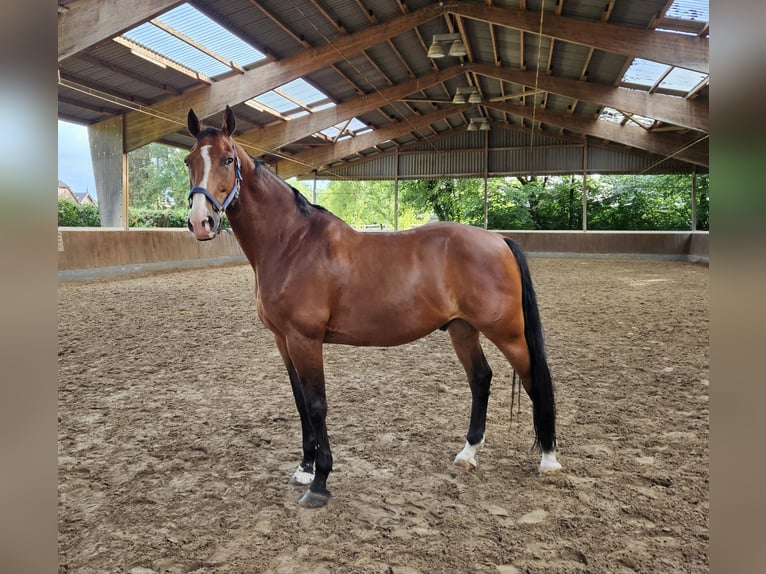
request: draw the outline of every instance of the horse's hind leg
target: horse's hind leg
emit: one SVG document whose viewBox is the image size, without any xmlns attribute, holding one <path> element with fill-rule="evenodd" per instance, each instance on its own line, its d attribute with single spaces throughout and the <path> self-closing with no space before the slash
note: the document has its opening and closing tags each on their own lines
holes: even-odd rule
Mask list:
<svg viewBox="0 0 766 574">
<path fill-rule="evenodd" d="M 534 388 L 533 378 L 531 372 L 531 360 L 527 343 L 523 335 L 512 337 L 503 336 L 490 332 L 485 332 L 489 339 L 500 349 L 520 378 L 525 391 L 532 401 L 536 435 L 536 444 L 539 444 L 542 454 L 539 470 L 540 474 L 556 474 L 560 472 L 562 467 L 556 457 L 555 430 L 555 414 L 550 407 L 546 407 L 546 401 L 539 395 L 539 390 Z M 544 370 L 547 374 L 547 364 L 544 364 Z M 543 364 L 537 367 L 543 369 Z"/>
<path fill-rule="evenodd" d="M 484 442 L 485 427 L 492 372 L 481 348 L 479 340 L 479 331 L 463 320 L 453 320 L 448 328 L 454 350 L 465 370 L 472 394 L 472 404 L 470 421 L 464 448 L 456 457 L 454 462 L 457 466 L 469 470 L 477 468 L 476 455 Z"/>
</svg>

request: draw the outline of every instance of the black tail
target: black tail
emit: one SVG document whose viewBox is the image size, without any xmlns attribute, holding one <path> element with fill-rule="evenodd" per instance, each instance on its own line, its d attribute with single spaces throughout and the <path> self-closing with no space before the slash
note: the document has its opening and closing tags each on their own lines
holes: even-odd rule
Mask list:
<svg viewBox="0 0 766 574">
<path fill-rule="evenodd" d="M 525 323 L 525 337 L 530 356 L 531 384 L 531 398 L 533 405 L 533 418 L 535 433 L 535 443 L 533 448 L 539 447 L 545 452 L 554 451 L 556 444 L 555 419 L 556 413 L 553 386 L 545 352 L 542 328 L 534 289 L 526 258 L 520 246 L 511 239 L 505 239 L 514 256 L 520 269 L 522 285 L 522 307 Z"/>
</svg>

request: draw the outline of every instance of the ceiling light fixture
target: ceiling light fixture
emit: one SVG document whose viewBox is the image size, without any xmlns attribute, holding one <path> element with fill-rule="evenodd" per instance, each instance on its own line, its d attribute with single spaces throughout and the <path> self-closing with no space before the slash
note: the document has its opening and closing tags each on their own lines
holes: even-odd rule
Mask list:
<svg viewBox="0 0 766 574">
<path fill-rule="evenodd" d="M 471 118 L 467 127 L 467 131 L 486 131 L 490 130 L 490 126 L 488 118 L 484 117 L 477 117 L 475 118 Z"/>
<path fill-rule="evenodd" d="M 482 103 L 482 99 L 476 87 L 468 86 L 470 87 L 458 87 L 452 100 L 452 104 L 460 104 L 469 103 L 474 105 Z"/>
<path fill-rule="evenodd" d="M 428 50 L 427 57 L 432 58 L 441 58 L 446 56 L 457 57 L 467 56 L 467 51 L 459 33 L 451 33 L 449 34 L 437 34 L 433 35 L 431 44 Z"/>
</svg>

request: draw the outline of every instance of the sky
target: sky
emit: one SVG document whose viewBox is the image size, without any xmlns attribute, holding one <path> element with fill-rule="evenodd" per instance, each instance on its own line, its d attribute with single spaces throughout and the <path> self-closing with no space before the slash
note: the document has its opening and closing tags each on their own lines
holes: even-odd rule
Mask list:
<svg viewBox="0 0 766 574">
<path fill-rule="evenodd" d="M 88 192 L 97 200 L 97 195 L 91 160 L 87 131 L 87 127 L 58 120 L 58 178 L 70 186 L 73 192 L 81 193 Z"/>
</svg>

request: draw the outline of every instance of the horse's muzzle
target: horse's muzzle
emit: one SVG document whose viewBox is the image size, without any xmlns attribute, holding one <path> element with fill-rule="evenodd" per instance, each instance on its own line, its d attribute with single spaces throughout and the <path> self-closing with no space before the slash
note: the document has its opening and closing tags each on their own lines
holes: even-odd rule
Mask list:
<svg viewBox="0 0 766 574">
<path fill-rule="evenodd" d="M 187 220 L 187 226 L 194 235 L 197 240 L 202 241 L 210 240 L 216 237 L 220 228 L 220 216 L 216 213 L 209 213 L 203 217 L 196 217 L 190 216 Z"/>
</svg>

